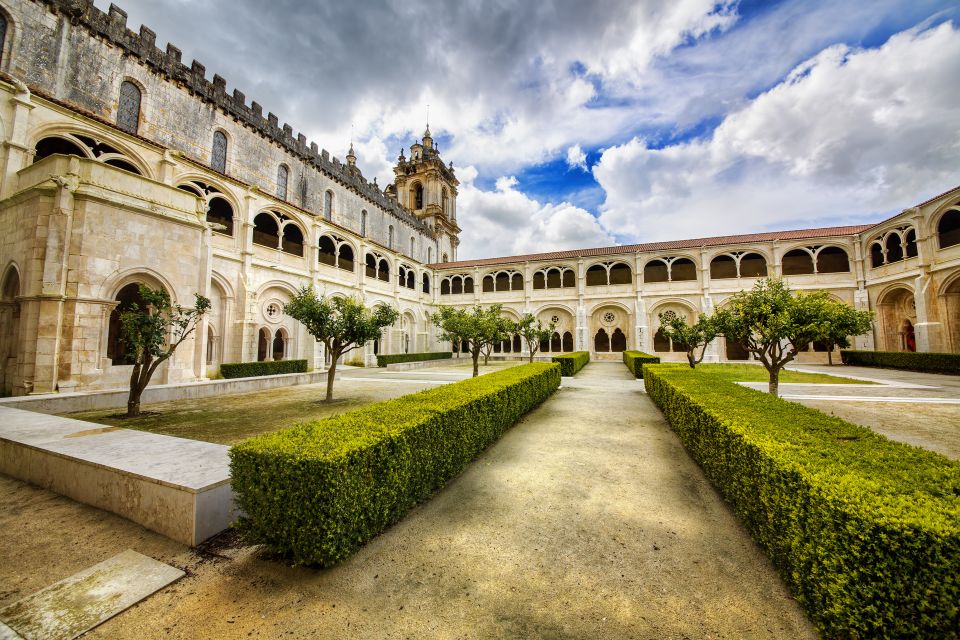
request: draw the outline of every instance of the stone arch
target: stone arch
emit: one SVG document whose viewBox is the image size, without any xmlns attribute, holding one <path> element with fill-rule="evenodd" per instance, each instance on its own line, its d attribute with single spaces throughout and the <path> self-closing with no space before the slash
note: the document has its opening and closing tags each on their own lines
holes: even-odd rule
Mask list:
<svg viewBox="0 0 960 640">
<path fill-rule="evenodd" d="M 145 162 L 137 149 L 118 138 L 78 123 L 65 127 L 60 123 L 38 128 L 31 133 L 28 145 L 35 153 L 33 162 L 37 162 L 47 156 L 56 153 L 72 154 L 67 150 L 46 150 L 41 148 L 48 141 L 55 139 L 64 140 L 83 151 L 74 155 L 111 165 L 154 180 L 155 175 L 150 164 Z"/>
<path fill-rule="evenodd" d="M 781 259 L 781 263 L 782 275 L 786 276 L 795 275 L 811 275 L 815 273 L 815 256 L 813 251 L 805 247 L 798 247 L 786 251 Z"/>
<path fill-rule="evenodd" d="M 142 106 L 144 102 L 143 98 L 146 92 L 144 85 L 134 78 L 124 76 L 121 80 L 117 91 L 118 101 L 115 121 L 118 128 L 133 135 L 137 135 L 142 115 Z"/>
<path fill-rule="evenodd" d="M 98 297 L 103 300 L 112 300 L 122 287 L 132 282 L 141 282 L 153 288 L 163 288 L 171 297 L 171 302 L 176 304 L 178 300 L 176 290 L 171 281 L 156 270 L 145 266 L 140 266 L 117 271 L 113 273 L 105 279 L 98 292 Z"/>
<path fill-rule="evenodd" d="M 876 328 L 881 349 L 888 351 L 916 351 L 916 346 L 914 328 L 917 322 L 915 298 L 912 288 L 905 284 L 900 283 L 889 286 L 878 295 L 876 304 L 877 316 Z"/>
<path fill-rule="evenodd" d="M 121 314 L 129 309 L 135 304 L 142 308 L 145 304 L 143 299 L 139 292 L 139 286 L 144 285 L 154 289 L 162 288 L 170 295 L 171 301 L 175 301 L 174 289 L 168 284 L 154 276 L 147 269 L 133 270 L 113 284 L 110 298 L 112 305 L 109 316 L 107 320 L 105 354 L 113 366 L 131 364 L 130 351 L 122 336 Z"/>
<path fill-rule="evenodd" d="M 633 325 L 633 311 L 621 303 L 606 301 L 595 305 L 590 314 L 589 332 L 592 337 L 594 350 L 597 354 L 608 353 L 618 353 L 628 348 L 630 341 L 628 337 L 631 333 L 630 329 Z"/>
<path fill-rule="evenodd" d="M 650 308 L 648 324 L 652 333 L 653 351 L 657 353 L 686 352 L 686 346 L 672 341 L 661 329 L 660 314 L 674 313 L 685 318 L 688 324 L 695 322 L 699 312 L 695 305 L 686 299 L 677 297 L 671 297 L 659 301 Z"/>
<path fill-rule="evenodd" d="M 20 303 L 18 299 L 23 293 L 23 286 L 19 268 L 12 260 L 6 267 L 0 280 L 0 394 L 7 395 L 12 395 L 18 367 L 20 344 Z"/>
<path fill-rule="evenodd" d="M 960 353 L 960 269 L 945 279 L 939 290 L 939 295 L 942 307 L 944 324 L 944 335 L 949 349 L 955 353 Z"/>
<path fill-rule="evenodd" d="M 9 72 L 13 51 L 22 30 L 22 26 L 20 20 L 7 8 L 6 3 L 0 3 L 0 18 L 3 22 L 2 29 L 0 29 L 0 70 Z"/>
<path fill-rule="evenodd" d="M 937 245 L 939 249 L 943 249 L 954 246 L 960 245 L 960 201 L 942 213 L 936 220 L 934 227 L 937 238 Z"/>
</svg>

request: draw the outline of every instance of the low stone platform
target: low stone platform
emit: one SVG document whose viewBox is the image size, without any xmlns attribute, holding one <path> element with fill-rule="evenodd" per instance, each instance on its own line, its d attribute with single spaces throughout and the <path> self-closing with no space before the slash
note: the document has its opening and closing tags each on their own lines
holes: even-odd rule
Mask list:
<svg viewBox="0 0 960 640">
<path fill-rule="evenodd" d="M 236 518 L 230 479 L 227 446 L 113 427 L 0 406 L 0 472 L 93 506 L 110 511 L 185 544 L 193 546 L 227 528 Z"/>
</svg>

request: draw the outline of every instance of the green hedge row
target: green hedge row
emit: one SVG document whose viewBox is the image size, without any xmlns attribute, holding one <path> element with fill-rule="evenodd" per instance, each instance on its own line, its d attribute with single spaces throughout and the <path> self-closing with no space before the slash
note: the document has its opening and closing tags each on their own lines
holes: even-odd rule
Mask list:
<svg viewBox="0 0 960 640">
<path fill-rule="evenodd" d="M 452 358 L 452 352 L 429 352 L 427 353 L 411 353 L 383 355 L 377 355 L 377 361 L 378 367 L 384 367 L 390 364 L 425 361 Z"/>
<path fill-rule="evenodd" d="M 552 362 L 560 365 L 560 371 L 562 376 L 573 376 L 590 361 L 590 356 L 588 351 L 581 351 L 552 356 Z"/>
<path fill-rule="evenodd" d="M 287 360 L 237 363 L 227 363 L 220 365 L 219 372 L 225 378 L 238 378 L 262 376 L 292 373 L 300 373 L 307 372 L 308 368 L 307 360 Z"/>
<path fill-rule="evenodd" d="M 826 638 L 960 638 L 960 463 L 924 449 L 890 441 L 871 430 L 683 366 L 663 365 L 647 367 L 645 387 L 688 449 L 770 558 Z"/>
<path fill-rule="evenodd" d="M 623 352 L 622 357 L 623 361 L 636 378 L 643 378 L 642 364 L 656 364 L 660 363 L 660 358 L 643 352 L 629 350 Z"/>
<path fill-rule="evenodd" d="M 246 515 L 237 523 L 242 536 L 251 543 L 261 544 L 302 564 L 330 565 L 346 558 L 454 476 L 516 421 L 547 398 L 561 384 L 558 365 L 535 362 L 364 407 L 356 411 L 243 441 L 230 449 L 232 483 L 238 508 Z"/>
<path fill-rule="evenodd" d="M 952 374 L 956 375 L 960 374 L 960 354 L 952 353 L 885 352 L 878 351 L 841 350 L 841 357 L 844 364 L 859 366 L 893 368 L 922 372 Z"/>
</svg>

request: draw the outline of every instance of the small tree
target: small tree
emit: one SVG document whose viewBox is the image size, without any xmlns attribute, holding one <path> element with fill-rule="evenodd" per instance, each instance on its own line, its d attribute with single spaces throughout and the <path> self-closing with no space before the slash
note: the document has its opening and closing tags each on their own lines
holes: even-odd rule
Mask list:
<svg viewBox="0 0 960 640">
<path fill-rule="evenodd" d="M 733 296 L 728 309 L 717 313 L 723 335 L 736 341 L 760 360 L 769 373 L 769 394 L 778 395 L 779 375 L 784 366 L 795 358 L 801 345 L 809 344 L 821 335 L 828 315 L 824 308 L 829 302 L 828 294 L 822 291 L 794 295 L 779 279 L 764 279 L 757 282 L 752 291 L 738 293 Z"/>
<path fill-rule="evenodd" d="M 677 315 L 660 313 L 659 317 L 662 333 L 676 344 L 681 344 L 686 347 L 687 359 L 690 367 L 693 368 L 703 360 L 707 346 L 721 333 L 717 315 L 709 316 L 701 313 L 694 325 L 688 325 L 684 317 Z M 695 355 L 700 348 L 699 356 Z"/>
<path fill-rule="evenodd" d="M 845 303 L 829 299 L 824 307 L 825 316 L 821 324 L 817 339 L 827 347 L 828 363 L 832 367 L 832 352 L 836 347 L 845 348 L 850 346 L 849 337 L 865 334 L 872 330 L 874 313 L 870 311 L 859 311 Z"/>
<path fill-rule="evenodd" d="M 286 314 L 302 323 L 318 342 L 323 343 L 331 358 L 331 365 L 328 369 L 325 402 L 333 401 L 333 391 L 336 369 L 339 358 L 343 355 L 381 337 L 383 328 L 394 324 L 399 316 L 398 310 L 382 304 L 373 310 L 367 309 L 359 299 L 351 297 L 346 298 L 318 296 L 312 287 L 303 287 L 283 309 Z"/>
<path fill-rule="evenodd" d="M 121 337 L 129 351 L 133 362 L 133 369 L 131 375 L 126 418 L 139 417 L 141 396 L 158 367 L 172 356 L 176 350 L 193 332 L 210 306 L 210 300 L 196 293 L 194 308 L 187 308 L 172 304 L 169 294 L 163 289 L 153 289 L 141 284 L 138 290 L 143 304 L 134 301 L 128 309 L 120 313 Z"/>
<path fill-rule="evenodd" d="M 440 330 L 442 339 L 467 341 L 473 362 L 473 377 L 479 376 L 479 357 L 487 346 L 503 340 L 509 333 L 512 324 L 509 319 L 501 317 L 502 305 L 497 304 L 485 309 L 476 304 L 471 311 L 442 306 L 430 319 Z"/>
<path fill-rule="evenodd" d="M 545 328 L 540 320 L 530 313 L 525 313 L 516 325 L 515 333 L 521 336 L 527 345 L 529 353 L 529 362 L 532 363 L 542 341 L 550 339 L 555 331 L 555 324 L 551 323 Z"/>
</svg>

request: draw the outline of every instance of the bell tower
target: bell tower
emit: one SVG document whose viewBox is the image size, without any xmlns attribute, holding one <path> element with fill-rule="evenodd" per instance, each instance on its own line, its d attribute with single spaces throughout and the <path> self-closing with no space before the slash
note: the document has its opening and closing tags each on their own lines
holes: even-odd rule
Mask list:
<svg viewBox="0 0 960 640">
<path fill-rule="evenodd" d="M 410 146 L 410 159 L 406 158 L 402 149 L 394 169 L 395 181 L 386 191 L 397 198 L 398 202 L 431 227 L 436 241 L 436 251 L 432 258 L 432 262 L 442 262 L 445 255 L 449 261 L 456 260 L 456 249 L 459 243 L 460 230 L 456 220 L 456 199 L 459 182 L 455 176 L 452 163 L 443 163 L 427 124 L 422 140 Z"/>
</svg>

